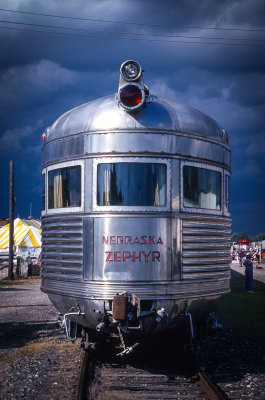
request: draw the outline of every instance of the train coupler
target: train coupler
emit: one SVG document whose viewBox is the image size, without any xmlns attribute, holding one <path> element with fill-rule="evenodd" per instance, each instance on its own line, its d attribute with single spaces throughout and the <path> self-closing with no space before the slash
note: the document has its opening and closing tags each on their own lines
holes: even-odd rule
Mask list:
<svg viewBox="0 0 265 400">
<path fill-rule="evenodd" d="M 135 349 L 139 346 L 140 342 L 136 342 L 133 346 L 129 347 L 126 347 L 123 337 L 121 329 L 122 328 L 118 325 L 117 327 L 121 343 L 123 349 L 124 350 L 116 355 L 120 357 L 131 354 Z"/>
<path fill-rule="evenodd" d="M 140 342 L 135 343 L 133 346 L 130 347 L 127 347 L 121 352 L 117 354 L 117 356 L 122 357 L 130 354 L 134 352 L 136 348 L 140 345 Z"/>
</svg>

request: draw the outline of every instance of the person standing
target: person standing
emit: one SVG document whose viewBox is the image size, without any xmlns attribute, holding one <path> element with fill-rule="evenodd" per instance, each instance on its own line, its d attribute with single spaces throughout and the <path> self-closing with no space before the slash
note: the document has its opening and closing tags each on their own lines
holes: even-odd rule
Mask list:
<svg viewBox="0 0 265 400">
<path fill-rule="evenodd" d="M 259 268 L 260 255 L 259 254 L 259 250 L 258 248 L 256 255 L 256 268 Z"/>
<path fill-rule="evenodd" d="M 242 250 L 240 249 L 239 248 L 238 253 L 239 266 L 242 267 Z"/>
<path fill-rule="evenodd" d="M 27 277 L 31 277 L 32 275 L 32 268 L 33 266 L 31 257 L 29 252 L 28 254 L 28 257 L 26 258 L 27 266 L 28 266 L 27 271 Z"/>
<path fill-rule="evenodd" d="M 252 291 L 253 273 L 253 263 L 251 260 L 251 255 L 246 255 L 246 260 L 244 261 L 245 271 L 245 289 L 247 293 L 255 293 Z"/>
</svg>

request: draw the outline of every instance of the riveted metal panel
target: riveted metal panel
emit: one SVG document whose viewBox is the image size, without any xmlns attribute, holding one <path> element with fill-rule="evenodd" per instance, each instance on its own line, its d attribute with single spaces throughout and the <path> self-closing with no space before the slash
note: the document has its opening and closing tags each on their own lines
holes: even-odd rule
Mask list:
<svg viewBox="0 0 265 400">
<path fill-rule="evenodd" d="M 84 218 L 83 221 L 83 273 L 84 279 L 92 280 L 93 276 L 94 256 L 94 219 L 90 217 L 88 218 Z"/>
<path fill-rule="evenodd" d="M 120 131 L 110 132 L 89 133 L 58 140 L 58 139 L 48 143 L 43 149 L 43 165 L 52 162 L 70 159 L 77 156 L 81 157 L 97 155 L 131 154 L 155 154 L 184 156 L 207 160 L 224 164 L 230 167 L 230 151 L 223 145 L 185 134 L 160 132 L 144 131 Z"/>
<path fill-rule="evenodd" d="M 179 212 L 180 208 L 180 165 L 179 160 L 173 159 L 171 162 L 171 187 L 172 187 L 171 191 L 172 195 L 171 194 L 172 207 L 172 211 L 175 212 Z"/>
<path fill-rule="evenodd" d="M 95 254 L 95 258 L 94 279 L 105 281 L 152 281 L 156 280 L 163 281 L 171 279 L 171 226 L 170 219 L 164 218 L 154 218 L 120 217 L 113 218 L 109 217 L 94 219 L 94 245 L 97 250 Z"/>
<path fill-rule="evenodd" d="M 181 263 L 181 242 L 180 238 L 181 236 L 180 232 L 181 226 L 181 220 L 178 218 L 173 218 L 171 221 L 172 226 L 171 230 L 172 234 L 172 280 L 177 280 L 181 279 L 181 272 L 182 268 Z"/>
<path fill-rule="evenodd" d="M 92 211 L 93 205 L 93 160 L 91 159 L 87 159 L 86 161 L 85 159 L 84 172 L 84 179 L 85 183 L 84 188 L 84 194 L 85 202 L 84 207 L 85 205 L 85 212 L 88 213 Z"/>
<path fill-rule="evenodd" d="M 85 153 L 90 154 L 134 153 L 178 154 L 178 136 L 171 134 L 164 134 L 157 132 L 156 133 L 150 132 L 146 132 L 137 131 L 139 132 L 125 131 L 118 131 L 116 132 L 101 133 L 95 134 L 97 133 L 90 134 L 85 137 Z"/>
<path fill-rule="evenodd" d="M 187 156 L 215 161 L 223 164 L 223 148 L 216 144 L 202 140 L 191 138 L 185 137 L 183 136 L 179 138 L 179 154 L 184 155 L 182 156 Z"/>
<path fill-rule="evenodd" d="M 84 136 L 79 135 L 74 137 L 70 137 L 54 141 L 46 144 L 42 152 L 42 159 L 43 165 L 49 162 L 64 160 L 77 156 L 84 155 Z"/>
<path fill-rule="evenodd" d="M 223 151 L 223 163 L 228 166 L 230 167 L 231 165 L 231 151 L 227 149 L 224 148 Z"/>
</svg>

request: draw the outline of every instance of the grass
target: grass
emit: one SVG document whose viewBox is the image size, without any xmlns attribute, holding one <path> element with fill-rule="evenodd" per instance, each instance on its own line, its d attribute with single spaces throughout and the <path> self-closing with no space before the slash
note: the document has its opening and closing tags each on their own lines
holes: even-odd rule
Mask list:
<svg viewBox="0 0 265 400">
<path fill-rule="evenodd" d="M 38 341 L 36 342 L 32 342 L 27 344 L 20 348 L 11 349 L 5 353 L 1 354 L 1 359 L 0 363 L 10 363 L 20 358 L 26 357 L 31 358 L 42 353 L 48 352 L 57 351 L 62 353 L 67 352 L 71 349 L 68 348 L 72 345 L 67 343 L 56 344 L 48 343 L 44 341 Z"/>
<path fill-rule="evenodd" d="M 265 334 L 265 289 L 256 291 L 254 294 L 249 294 L 239 289 L 232 289 L 231 292 L 220 297 L 217 301 L 217 315 L 222 321 L 225 328 L 231 329 L 236 333 L 246 336 L 255 340 L 262 341 L 264 342 Z"/>
<path fill-rule="evenodd" d="M 4 279 L 0 280 L 0 286 L 7 286 L 21 284 L 32 283 L 41 278 L 39 277 L 31 277 L 27 279 L 25 279 L 21 278 L 12 280 L 6 279 Z"/>
</svg>

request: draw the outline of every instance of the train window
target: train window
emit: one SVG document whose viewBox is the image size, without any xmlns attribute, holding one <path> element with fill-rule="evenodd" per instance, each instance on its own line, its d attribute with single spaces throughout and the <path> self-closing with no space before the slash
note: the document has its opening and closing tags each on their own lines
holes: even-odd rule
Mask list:
<svg viewBox="0 0 265 400">
<path fill-rule="evenodd" d="M 56 169 L 49 171 L 48 176 L 48 208 L 50 209 L 54 208 L 77 207 L 81 207 L 81 166 L 75 166 L 69 167 Z"/>
<path fill-rule="evenodd" d="M 200 208 L 205 209 L 221 210 L 221 173 L 219 172 L 207 169 L 190 166 L 184 166 L 183 171 L 183 175 L 184 207 Z"/>
<path fill-rule="evenodd" d="M 230 210 L 230 176 L 226 175 L 225 176 L 225 211 L 229 212 Z"/>
<path fill-rule="evenodd" d="M 101 206 L 166 206 L 167 176 L 167 168 L 166 164 L 154 163 L 135 163 L 116 163 L 98 164 L 97 175 L 97 204 Z"/>
<path fill-rule="evenodd" d="M 42 177 L 42 211 L 46 210 L 45 209 L 45 174 L 43 174 Z"/>
</svg>

